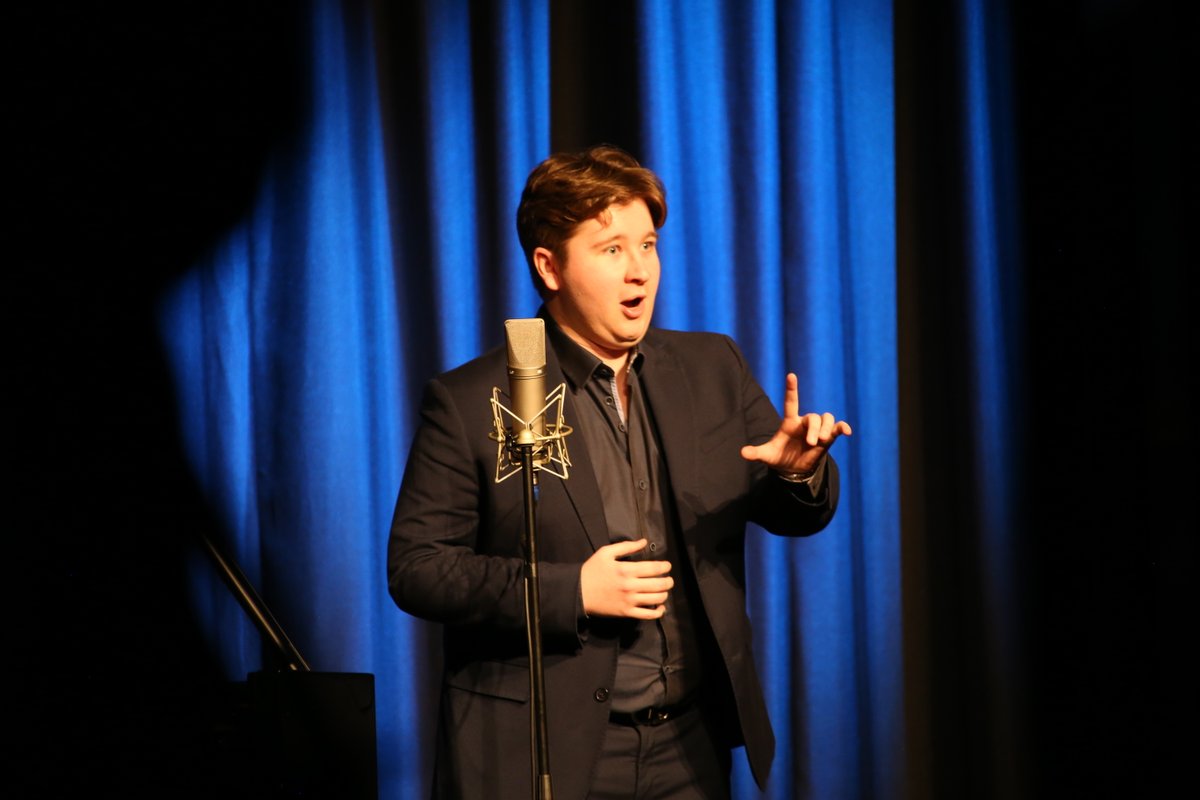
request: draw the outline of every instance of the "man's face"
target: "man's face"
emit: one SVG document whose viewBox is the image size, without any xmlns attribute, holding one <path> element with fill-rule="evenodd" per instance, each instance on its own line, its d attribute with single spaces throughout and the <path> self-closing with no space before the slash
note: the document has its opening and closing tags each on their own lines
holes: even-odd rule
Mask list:
<svg viewBox="0 0 1200 800">
<path fill-rule="evenodd" d="M 535 263 L 552 294 L 547 307 L 554 319 L 569 336 L 603 360 L 620 360 L 644 337 L 651 320 L 660 274 L 660 267 L 656 248 L 657 234 L 645 201 L 637 200 L 627 204 L 610 206 L 599 216 L 581 224 L 565 246 L 565 259 L 560 262 L 547 249 L 539 248 L 534 253 Z"/>
</svg>

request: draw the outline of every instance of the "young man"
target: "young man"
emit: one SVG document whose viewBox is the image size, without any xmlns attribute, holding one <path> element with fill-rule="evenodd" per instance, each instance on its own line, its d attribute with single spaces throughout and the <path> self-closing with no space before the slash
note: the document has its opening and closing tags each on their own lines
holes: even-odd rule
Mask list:
<svg viewBox="0 0 1200 800">
<path fill-rule="evenodd" d="M 825 527 L 837 507 L 838 473 L 826 450 L 851 427 L 828 414 L 799 415 L 795 375 L 787 375 L 783 420 L 751 375 L 736 345 L 725 336 L 650 329 L 660 270 L 655 243 L 667 209 L 659 179 L 618 148 L 598 147 L 549 157 L 529 175 L 518 212 L 518 233 L 540 293 L 547 330 L 547 385 L 567 384 L 565 418 L 575 431 L 568 442 L 573 466 L 568 480 L 542 479 L 538 511 L 541 611 L 551 774 L 556 798 L 728 797 L 731 748 L 743 743 L 756 781 L 766 783 L 775 743 L 753 659 L 745 607 L 744 536 L 748 520 L 781 535 L 808 535 Z M 488 397 L 493 386 L 507 387 L 506 356 L 502 347 L 429 382 L 394 517 L 389 544 L 389 588 L 398 606 L 414 615 L 445 623 L 445 671 L 434 780 L 435 797 L 530 797 L 529 664 L 524 629 L 521 483 L 493 481 L 496 455 Z"/>
</svg>

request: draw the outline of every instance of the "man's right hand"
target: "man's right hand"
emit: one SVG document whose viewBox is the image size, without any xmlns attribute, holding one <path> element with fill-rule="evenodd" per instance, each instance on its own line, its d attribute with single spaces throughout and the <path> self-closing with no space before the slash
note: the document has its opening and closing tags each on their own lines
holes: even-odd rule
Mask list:
<svg viewBox="0 0 1200 800">
<path fill-rule="evenodd" d="M 671 566 L 669 561 L 622 561 L 621 559 L 641 551 L 648 544 L 646 539 L 619 542 L 599 548 L 582 566 L 580 578 L 584 612 L 590 616 L 629 617 L 640 619 L 659 619 L 665 612 L 665 601 L 675 581 L 668 574 Z"/>
</svg>

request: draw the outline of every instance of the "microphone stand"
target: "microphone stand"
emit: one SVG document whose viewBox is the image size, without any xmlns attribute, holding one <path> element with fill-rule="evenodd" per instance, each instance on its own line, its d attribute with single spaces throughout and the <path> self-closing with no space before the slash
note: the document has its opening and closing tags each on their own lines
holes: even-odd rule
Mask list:
<svg viewBox="0 0 1200 800">
<path fill-rule="evenodd" d="M 535 800 L 551 800 L 553 796 L 549 763 L 548 728 L 546 712 L 541 626 L 536 524 L 537 478 L 533 454 L 535 444 L 516 444 L 523 475 L 525 520 L 524 537 L 525 565 L 524 569 L 525 613 L 530 666 L 531 714 L 531 735 L 535 745 L 532 763 L 534 781 L 533 794 Z"/>
<path fill-rule="evenodd" d="M 545 398 L 545 403 L 533 418 L 534 422 L 524 420 L 501 402 L 499 389 L 494 387 L 491 403 L 493 414 L 493 431 L 488 436 L 498 443 L 495 482 L 500 483 L 518 472 L 522 473 L 524 512 L 524 607 L 530 668 L 531 770 L 534 800 L 552 800 L 542 643 L 537 544 L 536 513 L 538 494 L 538 472 L 543 470 L 563 480 L 567 479 L 570 465 L 566 438 L 573 430 L 563 421 L 563 409 L 566 393 L 565 384 L 561 384 Z M 506 417 L 514 422 L 510 431 L 504 424 Z M 547 412 L 553 409 L 553 417 L 547 419 Z"/>
</svg>

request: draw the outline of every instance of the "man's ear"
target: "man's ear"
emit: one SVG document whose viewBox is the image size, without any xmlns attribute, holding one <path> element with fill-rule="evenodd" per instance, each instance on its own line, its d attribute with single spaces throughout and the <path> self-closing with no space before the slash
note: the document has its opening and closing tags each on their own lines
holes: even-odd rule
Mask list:
<svg viewBox="0 0 1200 800">
<path fill-rule="evenodd" d="M 536 270 L 548 291 L 557 292 L 561 287 L 560 272 L 561 266 L 551 251 L 544 247 L 538 247 L 533 251 L 532 258 Z"/>
</svg>

